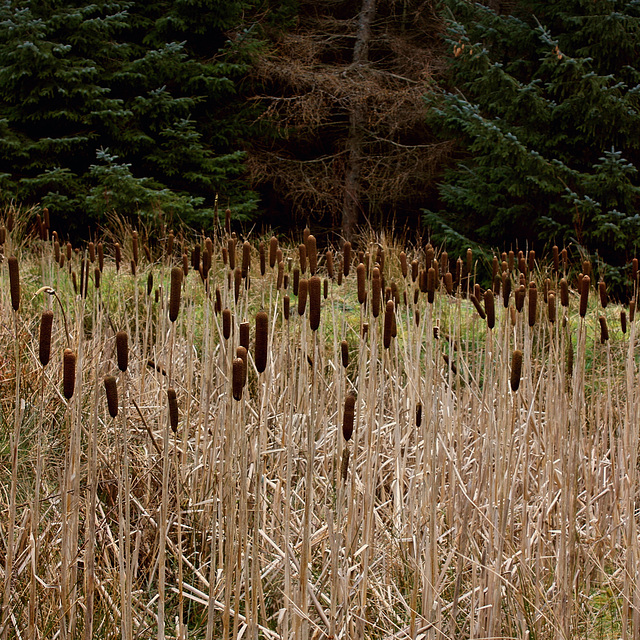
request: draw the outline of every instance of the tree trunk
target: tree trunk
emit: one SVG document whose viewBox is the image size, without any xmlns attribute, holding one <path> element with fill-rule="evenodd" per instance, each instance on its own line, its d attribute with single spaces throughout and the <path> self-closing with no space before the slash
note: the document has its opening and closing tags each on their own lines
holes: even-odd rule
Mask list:
<svg viewBox="0 0 640 640">
<path fill-rule="evenodd" d="M 345 241 L 351 239 L 358 223 L 359 213 L 362 208 L 360 193 L 360 181 L 364 132 L 364 123 L 366 118 L 365 107 L 356 96 L 352 104 L 349 116 L 349 131 L 346 143 L 347 157 L 347 164 L 345 174 L 345 184 L 342 219 L 342 230 Z M 375 0 L 363 0 L 359 18 L 353 57 L 353 72 L 359 73 L 368 63 L 368 48 L 371 32 L 371 25 L 375 12 Z"/>
</svg>

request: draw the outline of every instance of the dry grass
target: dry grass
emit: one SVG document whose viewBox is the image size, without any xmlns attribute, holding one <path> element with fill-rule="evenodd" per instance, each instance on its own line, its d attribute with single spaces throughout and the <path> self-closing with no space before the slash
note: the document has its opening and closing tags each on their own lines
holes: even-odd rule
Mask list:
<svg viewBox="0 0 640 640">
<path fill-rule="evenodd" d="M 634 638 L 640 628 L 639 556 L 636 505 L 639 389 L 636 324 L 629 318 L 622 334 L 618 307 L 595 295 L 563 287 L 569 308 L 543 300 L 544 292 L 558 292 L 563 273 L 527 269 L 526 303 L 520 313 L 499 294 L 470 297 L 474 279 L 446 278 L 447 262 L 416 249 L 384 246 L 384 265 L 374 244 L 361 244 L 365 266 L 329 283 L 327 300 L 319 294 L 319 280 L 310 279 L 310 307 L 285 319 L 281 270 L 299 266 L 299 249 L 269 242 L 269 266 L 262 277 L 257 243 L 239 246 L 228 236 L 212 238 L 209 269 L 183 271 L 182 249 L 192 252 L 179 234 L 171 235 L 172 253 L 157 245 L 146 259 L 148 238 L 123 229 L 120 241 L 123 265 L 136 250 L 135 276 L 108 257 L 116 250 L 107 242 L 99 289 L 85 266 L 86 296 L 75 295 L 70 270 L 80 275 L 81 252 L 60 268 L 54 260 L 55 243 L 6 237 L 5 255 L 19 257 L 20 306 L 12 296 L 7 259 L 0 266 L 0 378 L 2 382 L 0 437 L 2 633 L 4 638 L 241 638 Z M 50 362 L 40 356 L 39 325 L 43 311 L 53 311 Z M 73 389 L 69 355 L 62 386 L 64 349 L 75 356 Z M 234 278 L 236 250 L 249 277 Z M 606 318 L 609 339 L 601 343 L 600 317 Z M 319 278 L 327 277 L 324 255 L 316 266 Z M 250 329 L 249 350 L 239 347 L 248 325 Z M 343 272 L 342 254 L 335 254 L 336 271 Z M 150 272 L 158 294 L 146 290 Z M 521 285 L 514 270 L 512 292 Z"/>
</svg>

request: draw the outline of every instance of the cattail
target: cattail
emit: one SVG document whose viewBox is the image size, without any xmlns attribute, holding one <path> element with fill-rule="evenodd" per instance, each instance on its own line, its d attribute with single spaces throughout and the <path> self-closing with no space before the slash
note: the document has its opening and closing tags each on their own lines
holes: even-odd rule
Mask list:
<svg viewBox="0 0 640 640">
<path fill-rule="evenodd" d="M 528 315 L 528 323 L 531 328 L 535 325 L 537 312 L 537 289 L 534 282 L 531 282 L 529 288 Z"/>
<path fill-rule="evenodd" d="M 298 294 L 298 312 L 300 316 L 304 315 L 306 307 L 306 303 L 308 290 L 308 281 L 304 278 L 299 281 Z"/>
<path fill-rule="evenodd" d="M 346 481 L 348 477 L 348 473 L 350 454 L 350 449 L 347 447 L 344 448 L 341 463 L 341 477 L 343 481 Z"/>
<path fill-rule="evenodd" d="M 366 299 L 366 272 L 364 264 L 360 263 L 357 267 L 356 271 L 357 279 L 357 283 L 358 301 L 361 305 L 365 303 Z"/>
<path fill-rule="evenodd" d="M 325 278 L 323 281 L 323 298 L 326 300 L 328 297 L 328 279 Z"/>
<path fill-rule="evenodd" d="M 523 255 L 520 255 L 518 261 L 518 268 L 521 274 L 524 274 L 526 278 L 527 269 L 527 266 L 526 261 Z"/>
<path fill-rule="evenodd" d="M 298 296 L 299 285 L 300 279 L 300 271 L 297 267 L 293 269 L 293 295 Z"/>
<path fill-rule="evenodd" d="M 120 371 L 125 372 L 128 367 L 128 335 L 126 331 L 120 331 L 115 335 L 116 342 L 117 364 Z"/>
<path fill-rule="evenodd" d="M 20 289 L 19 266 L 17 258 L 13 256 L 8 258 L 8 264 L 10 284 L 11 303 L 13 310 L 17 312 L 19 310 L 20 302 Z"/>
<path fill-rule="evenodd" d="M 147 244 L 143 245 L 143 248 L 147 262 L 151 264 L 152 263 L 152 259 L 151 255 L 150 250 Z"/>
<path fill-rule="evenodd" d="M 72 275 L 72 282 L 74 290 L 74 292 L 77 296 L 78 292 L 78 288 L 77 283 L 76 273 L 74 270 L 71 275 Z"/>
<path fill-rule="evenodd" d="M 154 293 L 154 297 L 155 303 L 158 303 L 160 299 L 161 291 L 162 288 L 160 284 L 158 287 L 157 286 Z"/>
<path fill-rule="evenodd" d="M 406 252 L 402 251 L 399 256 L 400 263 L 402 275 L 403 275 L 403 278 L 406 278 L 408 274 L 408 266 Z"/>
<path fill-rule="evenodd" d="M 552 249 L 553 269 L 556 274 L 559 270 L 559 250 L 557 245 L 553 245 Z"/>
<path fill-rule="evenodd" d="M 556 317 L 556 298 L 554 292 L 549 292 L 547 299 L 548 314 L 548 318 L 550 323 L 555 323 Z"/>
<path fill-rule="evenodd" d="M 290 298 L 287 294 L 283 300 L 283 308 L 284 318 L 287 322 L 288 321 L 290 317 Z"/>
<path fill-rule="evenodd" d="M 250 322 L 241 322 L 239 328 L 239 344 L 243 347 L 248 350 L 249 346 L 250 338 Z"/>
<path fill-rule="evenodd" d="M 269 266 L 273 269 L 276 263 L 276 253 L 278 249 L 278 241 L 276 237 L 272 236 L 270 240 L 269 251 Z"/>
<path fill-rule="evenodd" d="M 96 289 L 100 289 L 101 276 L 101 272 L 98 266 L 96 266 L 94 270 L 94 285 Z"/>
<path fill-rule="evenodd" d="M 561 259 L 563 267 L 566 271 L 566 269 L 568 265 L 568 253 L 566 248 L 563 248 L 561 252 Z"/>
<path fill-rule="evenodd" d="M 445 289 L 448 295 L 452 295 L 453 293 L 453 280 L 451 272 L 448 272 L 444 274 L 444 279 L 443 277 Z"/>
<path fill-rule="evenodd" d="M 342 364 L 344 368 L 347 368 L 349 363 L 349 349 L 347 340 L 342 340 L 341 345 L 341 354 Z"/>
<path fill-rule="evenodd" d="M 256 315 L 255 348 L 255 365 L 258 373 L 261 373 L 265 371 L 267 363 L 268 347 L 268 314 L 264 311 L 259 311 Z"/>
<path fill-rule="evenodd" d="M 587 259 L 583 261 L 583 271 L 584 275 L 591 277 L 592 273 L 592 266 L 591 261 Z"/>
<path fill-rule="evenodd" d="M 372 314 L 374 318 L 378 317 L 380 310 L 382 291 L 380 272 L 379 268 L 375 267 L 373 270 L 372 279 Z"/>
<path fill-rule="evenodd" d="M 284 263 L 281 259 L 278 263 L 277 285 L 277 289 L 281 289 L 284 285 Z"/>
<path fill-rule="evenodd" d="M 210 251 L 206 248 L 203 252 L 202 261 L 202 276 L 203 280 L 207 279 L 211 266 L 212 260 Z"/>
<path fill-rule="evenodd" d="M 309 263 L 309 267 L 311 275 L 315 275 L 317 268 L 318 263 L 317 248 L 317 244 L 315 236 L 309 234 L 306 241 L 307 253 Z"/>
<path fill-rule="evenodd" d="M 349 274 L 350 270 L 351 258 L 352 246 L 350 241 L 346 241 L 343 246 L 343 273 L 346 278 Z"/>
<path fill-rule="evenodd" d="M 247 277 L 250 268 L 251 256 L 251 246 L 249 242 L 245 240 L 243 244 L 242 251 L 242 277 L 245 278 Z"/>
<path fill-rule="evenodd" d="M 411 263 L 411 274 L 413 282 L 416 282 L 417 279 L 419 274 L 419 263 L 417 259 L 414 259 Z"/>
<path fill-rule="evenodd" d="M 507 307 L 508 309 L 512 283 L 508 272 L 505 270 L 502 274 L 502 291 L 503 303 L 505 310 Z"/>
<path fill-rule="evenodd" d="M 10 234 L 13 230 L 14 226 L 14 215 L 12 211 L 11 210 L 8 214 L 6 225 L 8 231 Z"/>
<path fill-rule="evenodd" d="M 523 354 L 521 350 L 515 349 L 512 355 L 510 385 L 513 392 L 517 391 L 519 387 L 521 378 Z"/>
<path fill-rule="evenodd" d="M 499 296 L 501 287 L 502 279 L 500 275 L 496 274 L 496 275 L 493 280 L 493 292 L 495 296 Z"/>
<path fill-rule="evenodd" d="M 226 308 L 222 311 L 223 331 L 223 336 L 225 340 L 228 340 L 231 334 L 231 313 L 230 309 Z"/>
<path fill-rule="evenodd" d="M 137 265 L 136 261 L 132 259 L 131 262 L 131 272 L 132 276 L 136 277 Z M 84 265 L 84 260 L 83 263 Z"/>
<path fill-rule="evenodd" d="M 305 244 L 299 244 L 299 258 L 300 270 L 302 274 L 305 274 L 307 267 L 307 249 Z"/>
<path fill-rule="evenodd" d="M 93 263 L 95 262 L 95 246 L 93 242 L 89 242 L 88 247 L 88 251 L 90 262 Z"/>
<path fill-rule="evenodd" d="M 193 248 L 191 254 L 191 265 L 193 269 L 197 271 L 200 267 L 201 249 L 200 244 L 196 244 Z"/>
<path fill-rule="evenodd" d="M 580 316 L 583 318 L 585 317 L 587 311 L 588 299 L 590 283 L 590 277 L 586 273 L 583 277 L 581 285 L 581 293 L 579 311 Z"/>
<path fill-rule="evenodd" d="M 229 267 L 230 271 L 235 269 L 236 256 L 235 247 L 235 242 L 233 238 L 229 238 L 227 244 L 227 248 Z"/>
<path fill-rule="evenodd" d="M 599 317 L 600 331 L 601 331 L 600 338 L 601 343 L 603 344 L 609 340 L 609 334 L 607 322 L 606 317 L 602 316 Z"/>
<path fill-rule="evenodd" d="M 222 257 L 223 263 L 226 267 L 228 264 L 228 247 L 222 247 L 221 251 L 222 253 Z"/>
<path fill-rule="evenodd" d="M 509 306 L 509 312 L 512 325 L 516 326 L 517 318 L 517 311 L 515 307 L 511 306 L 510 308 Z"/>
<path fill-rule="evenodd" d="M 231 234 L 231 212 L 229 208 L 228 207 L 225 211 L 225 230 L 227 234 Z"/>
<path fill-rule="evenodd" d="M 632 281 L 635 285 L 636 284 L 638 280 L 638 259 L 633 257 L 632 262 Z"/>
<path fill-rule="evenodd" d="M 474 305 L 478 313 L 483 320 L 486 318 L 486 313 L 475 294 L 470 294 L 469 298 Z"/>
<path fill-rule="evenodd" d="M 182 270 L 184 277 L 187 277 L 189 270 L 189 262 L 187 253 L 183 253 L 182 258 Z"/>
<path fill-rule="evenodd" d="M 104 270 L 104 247 L 102 242 L 98 242 L 97 246 L 98 266 L 101 272 Z"/>
<path fill-rule="evenodd" d="M 388 300 L 386 304 L 384 320 L 383 343 L 385 349 L 388 349 L 390 347 L 393 330 L 393 323 L 394 315 L 395 308 L 393 300 Z"/>
<path fill-rule="evenodd" d="M 138 261 L 139 256 L 138 249 L 138 235 L 137 231 L 134 230 L 132 233 L 132 245 L 133 261 L 137 266 L 139 259 Z"/>
<path fill-rule="evenodd" d="M 605 282 L 601 280 L 598 286 L 601 305 L 603 309 L 607 307 L 608 299 Z"/>
<path fill-rule="evenodd" d="M 325 254 L 325 259 L 327 270 L 328 277 L 333 280 L 334 276 L 334 264 L 333 255 L 332 251 L 328 249 Z"/>
<path fill-rule="evenodd" d="M 284 261 L 282 248 L 281 250 L 279 247 L 276 251 L 276 261 L 279 265 L 279 263 Z M 289 272 L 291 269 L 291 258 L 289 258 Z"/>
<path fill-rule="evenodd" d="M 49 229 L 50 227 L 50 215 L 49 211 L 47 207 L 43 207 L 43 216 L 44 220 L 43 222 L 45 229 Z"/>
<path fill-rule="evenodd" d="M 530 274 L 533 273 L 535 266 L 535 251 L 531 249 L 528 253 L 528 271 Z"/>
<path fill-rule="evenodd" d="M 177 432 L 179 420 L 179 413 L 177 400 L 177 396 L 176 392 L 174 388 L 169 388 L 167 391 L 170 425 L 172 430 L 174 434 Z"/>
<path fill-rule="evenodd" d="M 436 270 L 431 266 L 428 270 L 426 280 L 426 289 L 428 296 L 428 302 L 432 304 L 434 301 L 435 296 L 436 280 Z"/>
<path fill-rule="evenodd" d="M 433 266 L 433 262 L 435 254 L 435 252 L 431 244 L 429 243 L 426 248 L 425 250 L 426 262 L 426 267 L 428 268 L 432 266 Z"/>
<path fill-rule="evenodd" d="M 174 245 L 174 239 L 175 239 L 173 231 L 169 231 L 168 238 L 167 236 L 166 252 L 168 257 L 171 257 L 173 255 Z"/>
<path fill-rule="evenodd" d="M 215 294 L 215 298 L 214 311 L 217 315 L 221 313 L 222 307 L 221 292 L 219 287 L 216 287 Z"/>
<path fill-rule="evenodd" d="M 621 329 L 623 333 L 626 333 L 627 329 L 627 317 L 626 312 L 623 308 L 620 313 L 620 319 Z"/>
<path fill-rule="evenodd" d="M 346 441 L 350 440 L 352 436 L 354 425 L 355 406 L 356 398 L 352 393 L 346 396 L 344 405 L 343 422 L 342 428 L 343 436 Z"/>
<path fill-rule="evenodd" d="M 169 315 L 170 322 L 175 322 L 178 316 L 181 300 L 181 292 L 183 277 L 183 271 L 180 267 L 174 266 L 171 271 L 170 292 Z"/>
<path fill-rule="evenodd" d="M 260 272 L 261 276 L 264 276 L 266 272 L 266 252 L 264 242 L 259 242 L 259 256 Z"/>
<path fill-rule="evenodd" d="M 473 258 L 473 253 L 471 248 L 468 248 L 466 254 L 466 261 L 467 273 L 470 274 L 472 270 Z"/>
<path fill-rule="evenodd" d="M 242 282 L 242 271 L 240 267 L 236 267 L 234 270 L 234 297 L 236 304 L 239 299 L 240 290 Z"/>
<path fill-rule="evenodd" d="M 71 261 L 73 251 L 71 242 L 67 242 L 66 245 L 66 254 L 67 262 Z M 118 255 L 119 249 L 119 245 L 120 244 L 116 243 L 116 256 Z"/>
<path fill-rule="evenodd" d="M 233 398 L 237 401 L 241 401 L 244 384 L 244 373 L 245 365 L 243 359 L 239 357 L 233 359 L 232 370 L 232 390 Z"/>
<path fill-rule="evenodd" d="M 440 270 L 443 276 L 445 274 L 449 272 L 449 259 L 447 251 L 443 251 L 440 257 Z"/>
<path fill-rule="evenodd" d="M 53 318 L 53 312 L 49 310 L 42 312 L 39 339 L 39 359 L 43 368 L 47 365 L 50 359 L 51 338 Z"/>
<path fill-rule="evenodd" d="M 414 314 L 414 318 L 416 326 L 419 326 L 420 324 L 420 312 L 418 308 L 416 308 Z"/>
<path fill-rule="evenodd" d="M 487 318 L 487 325 L 489 329 L 493 329 L 495 326 L 495 304 L 493 291 L 491 289 L 487 289 L 484 294 L 484 300 L 485 310 Z"/>
<path fill-rule="evenodd" d="M 66 399 L 69 400 L 73 397 L 75 387 L 76 365 L 76 354 L 70 349 L 68 348 L 64 350 L 63 357 L 63 394 Z"/>
<path fill-rule="evenodd" d="M 321 314 L 321 279 L 317 276 L 313 275 L 309 280 L 308 285 L 309 302 L 310 314 L 309 312 L 310 327 L 312 331 L 316 331 L 319 326 Z"/>
<path fill-rule="evenodd" d="M 112 376 L 106 376 L 104 379 L 104 384 L 107 401 L 107 405 L 109 413 L 112 418 L 116 417 L 118 413 L 118 395 L 116 378 Z"/>
<path fill-rule="evenodd" d="M 560 281 L 560 290 L 561 304 L 564 308 L 569 306 L 569 289 L 567 280 L 563 277 Z"/>
<path fill-rule="evenodd" d="M 340 264 L 339 266 L 337 278 L 338 286 L 341 286 L 342 284 L 343 278 L 343 274 L 342 265 Z"/>
<path fill-rule="evenodd" d="M 369 324 L 365 322 L 365 323 L 362 324 L 362 339 L 365 340 L 367 339 L 369 327 Z"/>
<path fill-rule="evenodd" d="M 524 285 L 525 284 L 521 284 L 515 292 L 514 296 L 515 302 L 515 307 L 517 312 L 521 312 L 524 306 L 526 295 L 526 289 Z"/>
</svg>

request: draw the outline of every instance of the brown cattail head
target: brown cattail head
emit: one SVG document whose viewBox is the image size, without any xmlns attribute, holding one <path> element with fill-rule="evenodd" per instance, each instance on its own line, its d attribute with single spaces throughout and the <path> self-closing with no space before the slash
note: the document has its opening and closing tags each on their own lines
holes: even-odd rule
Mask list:
<svg viewBox="0 0 640 640">
<path fill-rule="evenodd" d="M 68 262 L 71 260 L 72 256 L 73 250 L 71 242 L 68 241 L 66 244 L 66 257 Z M 119 245 L 120 244 L 116 243 L 116 256 L 119 249 Z"/>
<path fill-rule="evenodd" d="M 264 276 L 266 272 L 266 251 L 265 247 L 264 242 L 259 242 L 259 256 L 260 272 L 261 276 Z"/>
<path fill-rule="evenodd" d="M 269 266 L 273 269 L 276 263 L 276 254 L 278 247 L 278 239 L 273 235 L 270 239 L 269 250 Z"/>
<path fill-rule="evenodd" d="M 251 246 L 249 242 L 245 240 L 243 244 L 242 251 L 242 277 L 246 278 L 249 272 L 251 259 Z"/>
<path fill-rule="evenodd" d="M 255 349 L 255 365 L 258 373 L 262 373 L 265 371 L 267 363 L 268 347 L 268 314 L 264 311 L 259 311 L 256 315 Z"/>
<path fill-rule="evenodd" d="M 298 287 L 298 312 L 300 316 L 304 315 L 306 307 L 307 296 L 308 290 L 308 280 L 304 279 L 300 279 Z"/>
<path fill-rule="evenodd" d="M 603 344 L 609 340 L 609 332 L 606 317 L 600 315 L 599 319 L 600 329 L 601 333 L 600 338 L 601 343 Z"/>
<path fill-rule="evenodd" d="M 509 304 L 512 282 L 509 273 L 505 270 L 502 274 L 502 294 L 504 309 L 508 308 Z"/>
<path fill-rule="evenodd" d="M 234 298 L 236 303 L 238 302 L 239 298 L 242 281 L 242 271 L 239 266 L 234 269 Z"/>
<path fill-rule="evenodd" d="M 495 326 L 495 303 L 493 291 L 491 289 L 487 289 L 484 294 L 484 300 L 485 310 L 487 318 L 487 325 L 489 329 L 493 329 Z"/>
<path fill-rule="evenodd" d="M 202 263 L 202 276 L 203 280 L 206 280 L 210 271 L 212 262 L 211 254 L 208 249 L 203 250 Z"/>
<path fill-rule="evenodd" d="M 448 295 L 452 295 L 453 293 L 453 279 L 451 271 L 444 274 L 443 282 L 444 280 L 445 290 L 446 290 Z"/>
<path fill-rule="evenodd" d="M 515 302 L 515 307 L 517 312 L 521 312 L 524 306 L 526 295 L 526 289 L 524 285 L 525 284 L 521 284 L 515 292 L 514 296 Z"/>
<path fill-rule="evenodd" d="M 559 250 L 557 245 L 553 245 L 552 250 L 553 269 L 556 274 L 559 270 Z"/>
<path fill-rule="evenodd" d="M 152 262 L 152 258 L 150 250 L 147 244 L 146 243 L 143 247 L 145 255 L 146 258 L 148 263 L 151 264 Z"/>
<path fill-rule="evenodd" d="M 13 310 L 17 312 L 19 310 L 20 302 L 20 289 L 19 266 L 17 258 L 14 256 L 8 257 L 8 263 L 10 286 L 11 302 Z"/>
<path fill-rule="evenodd" d="M 435 268 L 431 266 L 428 270 L 426 280 L 426 289 L 428 296 L 428 302 L 432 304 L 435 298 L 436 280 L 437 280 Z"/>
<path fill-rule="evenodd" d="M 98 266 L 101 272 L 104 270 L 104 247 L 102 242 L 98 242 L 97 246 Z"/>
<path fill-rule="evenodd" d="M 285 295 L 283 301 L 283 308 L 284 318 L 287 322 L 288 321 L 290 317 L 290 297 L 287 295 Z"/>
<path fill-rule="evenodd" d="M 68 348 L 64 350 L 63 357 L 63 394 L 66 399 L 69 400 L 73 397 L 75 387 L 76 367 L 76 354 L 70 349 Z"/>
<path fill-rule="evenodd" d="M 307 248 L 307 254 L 309 263 L 309 267 L 311 275 L 315 275 L 317 270 L 318 261 L 317 250 L 317 245 L 315 236 L 310 234 L 307 238 L 305 243 Z"/>
<path fill-rule="evenodd" d="M 293 293 L 296 297 L 298 294 L 299 285 L 300 279 L 300 271 L 297 267 L 293 269 Z"/>
<path fill-rule="evenodd" d="M 76 272 L 74 271 L 71 273 L 72 277 L 72 282 L 74 290 L 74 292 L 77 296 L 78 290 L 77 281 Z"/>
<path fill-rule="evenodd" d="M 39 359 L 43 368 L 47 365 L 50 359 L 51 340 L 53 317 L 53 312 L 49 310 L 42 312 L 39 339 Z"/>
<path fill-rule="evenodd" d="M 357 283 L 358 301 L 361 305 L 365 303 L 367 294 L 366 289 L 366 270 L 364 264 L 360 263 L 357 267 L 356 272 L 357 279 Z"/>
<path fill-rule="evenodd" d="M 343 419 L 343 423 L 342 427 L 343 435 L 346 441 L 350 440 L 352 436 L 354 425 L 355 406 L 356 398 L 354 394 L 350 394 L 345 397 Z"/>
<path fill-rule="evenodd" d="M 231 320 L 232 318 L 230 309 L 226 308 L 222 312 L 223 332 L 223 336 L 225 340 L 229 340 L 231 333 Z"/>
<path fill-rule="evenodd" d="M 385 349 L 388 349 L 390 347 L 393 330 L 393 323 L 395 312 L 395 306 L 393 300 L 388 300 L 386 304 L 384 320 L 383 343 Z"/>
<path fill-rule="evenodd" d="M 502 280 L 501 276 L 498 274 L 494 277 L 493 282 L 493 292 L 495 296 L 499 296 L 501 288 Z"/>
<path fill-rule="evenodd" d="M 626 312 L 623 308 L 620 313 L 620 319 L 621 329 L 623 333 L 626 333 L 627 329 L 627 317 Z"/>
<path fill-rule="evenodd" d="M 112 376 L 106 376 L 104 379 L 104 384 L 107 401 L 107 405 L 109 413 L 112 418 L 116 417 L 118 413 L 118 396 L 116 378 Z"/>
<path fill-rule="evenodd" d="M 400 263 L 402 275 L 403 275 L 403 278 L 406 278 L 408 274 L 408 265 L 406 253 L 402 251 L 399 256 Z"/>
<path fill-rule="evenodd" d="M 560 292 L 561 304 L 564 308 L 569 306 L 569 289 L 567 280 L 563 277 L 560 281 Z"/>
<path fill-rule="evenodd" d="M 591 261 L 587 259 L 583 261 L 583 273 L 588 276 L 591 277 L 592 273 L 592 265 Z"/>
<path fill-rule="evenodd" d="M 469 298 L 473 304 L 481 318 L 484 320 L 486 317 L 486 313 L 475 294 L 470 294 Z"/>
<path fill-rule="evenodd" d="M 235 240 L 233 238 L 229 238 L 227 242 L 227 250 L 229 266 L 230 269 L 233 270 L 235 269 L 236 256 L 235 244 Z"/>
<path fill-rule="evenodd" d="M 89 258 L 91 263 L 95 262 L 95 245 L 93 242 L 89 242 L 88 247 Z"/>
<path fill-rule="evenodd" d="M 101 272 L 97 264 L 94 270 L 94 285 L 96 289 L 100 289 L 101 277 Z"/>
<path fill-rule="evenodd" d="M 240 401 L 242 397 L 242 393 L 244 385 L 244 371 L 245 365 L 243 360 L 241 357 L 237 357 L 233 360 L 232 369 L 232 391 L 233 397 L 236 401 Z"/>
<path fill-rule="evenodd" d="M 128 335 L 126 331 L 119 331 L 116 335 L 116 342 L 117 364 L 120 371 L 125 372 L 128 367 Z"/>
<path fill-rule="evenodd" d="M 135 278 L 137 269 L 137 264 L 135 260 L 132 259 L 131 262 L 131 273 Z M 84 265 L 84 260 L 83 263 Z"/>
<path fill-rule="evenodd" d="M 328 248 L 325 254 L 325 259 L 327 270 L 328 278 L 333 279 L 334 277 L 334 265 L 333 252 Z"/>
<path fill-rule="evenodd" d="M 221 292 L 219 287 L 216 287 L 215 294 L 215 298 L 214 311 L 216 314 L 220 314 L 222 309 L 222 307 Z"/>
<path fill-rule="evenodd" d="M 169 314 L 169 318 L 171 322 L 175 322 L 178 316 L 181 302 L 181 295 L 182 283 L 184 274 L 182 269 L 178 266 L 174 266 L 171 271 L 170 291 Z"/>
<path fill-rule="evenodd" d="M 411 276 L 414 283 L 418 279 L 419 271 L 419 263 L 417 259 L 414 259 L 411 263 Z"/>
<path fill-rule="evenodd" d="M 582 279 L 581 288 L 581 293 L 579 311 L 581 317 L 584 318 L 587 312 L 588 300 L 590 284 L 590 277 L 585 274 Z"/>
<path fill-rule="evenodd" d="M 277 284 L 277 289 L 279 289 L 283 288 L 284 284 L 284 263 L 281 259 L 278 263 Z"/>
<path fill-rule="evenodd" d="M 314 275 L 309 280 L 308 288 L 310 313 L 309 312 L 310 327 L 312 331 L 316 331 L 319 326 L 321 314 L 321 280 L 319 276 Z M 314 236 L 309 236 L 310 238 Z"/>
<path fill-rule="evenodd" d="M 303 275 L 306 272 L 307 266 L 307 249 L 305 244 L 300 244 L 298 248 L 299 250 L 299 258 L 300 270 Z"/>
<path fill-rule="evenodd" d="M 343 246 L 343 273 L 346 278 L 349 275 L 351 262 L 351 258 L 352 246 L 350 241 L 346 241 Z"/>
<path fill-rule="evenodd" d="M 532 274 L 534 272 L 535 264 L 535 251 L 531 249 L 528 253 L 528 273 Z"/>
<path fill-rule="evenodd" d="M 379 316 L 382 296 L 382 287 L 380 269 L 376 266 L 373 270 L 372 279 L 372 314 L 375 319 Z"/>
<path fill-rule="evenodd" d="M 531 328 L 535 325 L 537 312 L 537 289 L 535 283 L 531 281 L 529 288 L 528 313 L 528 323 Z"/>
<path fill-rule="evenodd" d="M 189 261 L 187 253 L 183 253 L 182 256 L 182 270 L 184 277 L 188 277 L 187 276 L 189 272 Z"/>
<path fill-rule="evenodd" d="M 518 390 L 520 384 L 522 369 L 523 354 L 521 350 L 515 349 L 512 355 L 511 369 L 510 384 L 512 391 L 515 392 Z"/>
<path fill-rule="evenodd" d="M 471 248 L 468 248 L 466 254 L 466 263 L 467 273 L 470 274 L 472 270 L 473 258 L 473 253 Z"/>
<path fill-rule="evenodd" d="M 601 305 L 603 309 L 607 307 L 608 301 L 608 297 L 606 289 L 606 285 L 604 281 L 601 280 L 598 286 Z"/>
<path fill-rule="evenodd" d="M 548 317 L 550 323 L 555 323 L 556 317 L 556 298 L 555 293 L 549 292 L 547 297 Z"/>
<path fill-rule="evenodd" d="M 422 422 L 422 403 L 418 402 L 416 405 L 415 419 L 416 423 L 416 427 L 420 427 Z"/>
<path fill-rule="evenodd" d="M 191 254 L 191 264 L 192 268 L 196 271 L 200 269 L 201 252 L 201 248 L 200 244 L 196 244 L 193 248 Z"/>
<path fill-rule="evenodd" d="M 328 297 L 328 280 L 326 277 L 323 281 L 323 298 L 326 300 Z"/>
<path fill-rule="evenodd" d="M 349 349 L 347 340 L 342 340 L 341 345 L 341 358 L 343 367 L 347 369 L 349 362 Z"/>
<path fill-rule="evenodd" d="M 132 247 L 133 261 L 137 265 L 139 260 L 138 239 L 138 233 L 134 230 L 132 233 Z"/>
<path fill-rule="evenodd" d="M 170 425 L 172 430 L 174 434 L 177 432 L 179 420 L 179 413 L 176 392 L 174 388 L 169 388 L 167 391 Z"/>
<path fill-rule="evenodd" d="M 239 334 L 240 332 L 239 340 L 239 344 L 243 347 L 248 350 L 250 341 L 250 322 L 241 322 L 239 328 Z"/>
</svg>

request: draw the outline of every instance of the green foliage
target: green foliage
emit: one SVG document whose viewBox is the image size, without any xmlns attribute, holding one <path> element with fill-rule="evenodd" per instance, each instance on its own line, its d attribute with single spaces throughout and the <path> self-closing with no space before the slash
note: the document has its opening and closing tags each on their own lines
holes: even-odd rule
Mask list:
<svg viewBox="0 0 640 640">
<path fill-rule="evenodd" d="M 443 1 L 448 67 L 444 90 L 434 89 L 427 96 L 431 114 L 430 123 L 442 136 L 458 141 L 457 162 L 446 170 L 440 189 L 443 210 L 425 212 L 425 221 L 431 225 L 437 239 L 462 237 L 470 241 L 508 247 L 518 240 L 532 242 L 540 248 L 551 243 L 573 243 L 598 251 L 605 263 L 621 265 L 633 251 L 640 235 L 639 196 L 640 73 L 636 67 L 640 38 L 640 3 L 636 0 L 558 0 L 552 3 L 533 0 L 519 0 L 509 15 L 500 14 L 481 4 L 464 0 Z"/>
<path fill-rule="evenodd" d="M 247 4 L 240 0 L 183 0 L 175 2 L 109 1 L 85 2 L 1 1 L 0 5 L 0 197 L 5 201 L 42 202 L 71 231 L 86 233 L 86 225 L 103 221 L 105 212 L 115 208 L 121 214 L 148 216 L 161 211 L 196 226 L 210 225 L 216 199 L 240 218 L 250 216 L 255 208 L 255 196 L 243 181 L 244 159 L 239 142 L 250 126 L 249 112 L 241 105 L 237 87 L 259 45 L 249 34 L 230 45 L 227 31 L 240 27 Z"/>
</svg>

